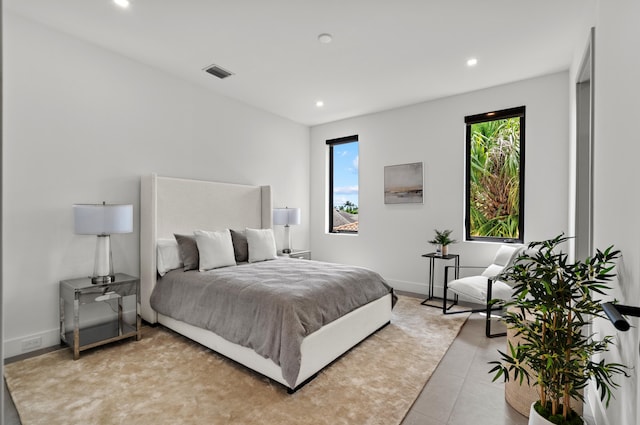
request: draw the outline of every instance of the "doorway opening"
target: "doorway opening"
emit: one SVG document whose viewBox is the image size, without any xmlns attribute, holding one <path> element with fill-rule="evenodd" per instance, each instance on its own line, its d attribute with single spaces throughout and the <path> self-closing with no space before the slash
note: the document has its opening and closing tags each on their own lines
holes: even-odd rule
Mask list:
<svg viewBox="0 0 640 425">
<path fill-rule="evenodd" d="M 576 82 L 576 176 L 575 219 L 575 259 L 584 259 L 593 254 L 593 165 L 594 121 L 594 56 L 595 28 L 591 28 L 588 44 L 579 69 Z"/>
</svg>

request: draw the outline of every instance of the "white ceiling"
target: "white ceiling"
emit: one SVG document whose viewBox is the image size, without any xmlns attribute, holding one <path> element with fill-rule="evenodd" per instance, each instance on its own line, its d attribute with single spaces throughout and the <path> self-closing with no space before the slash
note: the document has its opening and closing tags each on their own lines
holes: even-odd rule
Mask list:
<svg viewBox="0 0 640 425">
<path fill-rule="evenodd" d="M 120 9 L 109 0 L 4 0 L 4 8 L 167 72 L 211 90 L 306 125 L 313 125 L 471 91 L 568 69 L 575 51 L 586 42 L 585 24 L 591 24 L 595 0 L 211 0 L 132 0 L 129 9 Z M 212 63 L 236 73 L 222 81 L 201 70 Z M 333 43 L 321 45 L 316 37 L 324 32 L 333 34 Z M 464 63 L 471 57 L 478 57 L 478 66 L 469 69 Z M 317 109 L 315 102 L 321 99 L 326 105 Z"/>
</svg>

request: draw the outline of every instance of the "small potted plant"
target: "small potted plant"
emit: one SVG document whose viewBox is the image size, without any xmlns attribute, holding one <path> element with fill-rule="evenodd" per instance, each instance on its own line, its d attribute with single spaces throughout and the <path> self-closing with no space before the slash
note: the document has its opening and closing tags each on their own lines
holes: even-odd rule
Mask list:
<svg viewBox="0 0 640 425">
<path fill-rule="evenodd" d="M 496 365 L 490 372 L 495 374 L 494 381 L 502 377 L 506 380 L 513 379 L 521 384 L 526 380 L 531 385 L 537 386 L 538 401 L 531 405 L 529 424 L 545 424 L 568 425 L 583 424 L 582 418 L 571 409 L 571 401 L 584 401 L 582 391 L 592 379 L 599 390 L 600 398 L 608 406 L 613 390 L 620 385 L 614 383 L 613 376 L 621 374 L 628 377 L 625 365 L 598 360 L 598 355 L 607 351 L 613 337 L 587 333 L 584 329 L 595 317 L 605 317 L 599 300 L 594 296 L 603 295 L 609 287 L 608 283 L 614 276 L 615 260 L 620 257 L 620 252 L 610 247 L 603 251 L 597 250 L 595 256 L 573 263 L 569 262 L 567 255 L 557 248 L 569 238 L 559 235 L 553 239 L 529 244 L 529 249 L 522 254 L 513 265 L 503 272 L 501 280 L 515 282 L 513 299 L 503 304 L 507 311 L 504 320 L 523 340 L 514 347 L 509 341 L 507 353 L 500 351 L 501 361 L 489 362 Z"/>
<path fill-rule="evenodd" d="M 458 242 L 455 240 L 450 238 L 451 233 L 452 235 L 452 230 L 446 230 L 440 231 L 435 229 L 435 235 L 434 239 L 429 241 L 430 244 L 438 245 L 440 254 L 444 256 L 448 255 L 448 245 Z"/>
</svg>

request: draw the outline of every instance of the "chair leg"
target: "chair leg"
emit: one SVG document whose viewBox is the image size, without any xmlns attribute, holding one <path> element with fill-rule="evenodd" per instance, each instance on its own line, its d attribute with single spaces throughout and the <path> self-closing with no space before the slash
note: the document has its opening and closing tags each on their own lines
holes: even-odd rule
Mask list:
<svg viewBox="0 0 640 425">
<path fill-rule="evenodd" d="M 506 332 L 492 334 L 491 329 L 491 312 L 493 311 L 491 299 L 492 299 L 492 286 L 493 282 L 492 279 L 488 279 L 487 295 L 486 314 L 485 333 L 486 337 L 491 338 L 497 337 L 506 336 Z M 498 310 L 502 311 L 502 307 Z"/>
<path fill-rule="evenodd" d="M 467 311 L 458 311 L 450 312 L 449 310 L 454 306 L 458 304 L 458 295 L 454 293 L 454 299 L 451 304 L 452 305 L 447 305 L 448 297 L 448 267 L 445 267 L 445 272 L 443 288 L 443 299 L 442 308 L 443 314 L 454 314 L 466 312 Z"/>
<path fill-rule="evenodd" d="M 491 312 L 492 310 L 490 306 L 487 309 L 486 315 L 486 319 L 485 332 L 486 337 L 491 338 L 506 336 L 506 332 L 494 333 L 492 333 L 491 328 Z"/>
<path fill-rule="evenodd" d="M 447 286 L 448 280 L 448 271 L 445 266 L 445 272 L 443 288 L 443 302 L 442 306 L 443 314 L 447 314 L 447 294 L 448 284 Z"/>
</svg>

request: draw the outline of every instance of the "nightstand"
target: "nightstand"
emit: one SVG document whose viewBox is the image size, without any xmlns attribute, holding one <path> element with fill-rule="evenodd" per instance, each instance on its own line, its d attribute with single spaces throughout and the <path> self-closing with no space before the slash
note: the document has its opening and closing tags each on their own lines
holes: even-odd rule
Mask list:
<svg viewBox="0 0 640 425">
<path fill-rule="evenodd" d="M 60 301 L 60 337 L 62 342 L 72 347 L 74 360 L 78 359 L 81 351 L 98 346 L 123 339 L 133 337 L 137 340 L 141 340 L 141 321 L 139 309 L 140 291 L 140 279 L 124 274 L 116 274 L 114 282 L 107 283 L 91 284 L 91 278 L 72 279 L 60 281 L 59 287 Z"/>
<path fill-rule="evenodd" d="M 284 257 L 299 259 L 303 259 L 310 260 L 311 258 L 311 251 L 309 250 L 294 250 L 290 253 L 286 254 L 278 251 L 278 255 Z"/>
</svg>

